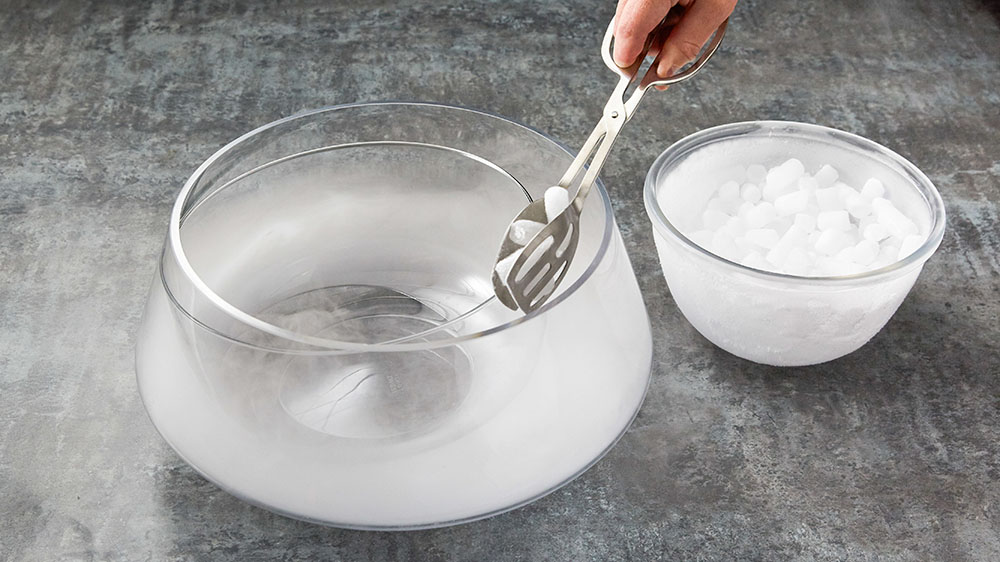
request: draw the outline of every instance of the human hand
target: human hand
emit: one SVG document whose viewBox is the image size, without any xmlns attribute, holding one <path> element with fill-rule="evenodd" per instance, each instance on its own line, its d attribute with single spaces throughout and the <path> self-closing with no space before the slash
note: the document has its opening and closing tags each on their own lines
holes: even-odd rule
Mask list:
<svg viewBox="0 0 1000 562">
<path fill-rule="evenodd" d="M 642 53 L 648 35 L 670 13 L 667 24 L 673 26 L 666 38 L 655 38 L 650 53 L 658 53 L 656 61 L 656 75 L 661 78 L 667 78 L 696 57 L 718 27 L 734 10 L 737 0 L 619 0 L 615 20 L 613 58 L 620 67 L 627 67 L 634 63 Z M 679 6 L 683 11 L 671 9 Z"/>
</svg>

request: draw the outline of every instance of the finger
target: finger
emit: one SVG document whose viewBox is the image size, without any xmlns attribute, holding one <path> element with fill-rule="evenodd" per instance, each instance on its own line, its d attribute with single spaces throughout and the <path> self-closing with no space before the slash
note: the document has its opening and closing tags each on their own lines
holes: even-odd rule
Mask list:
<svg viewBox="0 0 1000 562">
<path fill-rule="evenodd" d="M 622 13 L 626 4 L 628 4 L 630 0 L 619 0 L 616 7 L 615 22 L 615 26 L 613 32 L 616 37 L 619 35 L 619 29 L 622 19 Z"/>
<path fill-rule="evenodd" d="M 704 45 L 708 41 L 719 26 L 731 13 L 737 0 L 700 0 L 690 4 L 679 23 L 671 31 L 661 50 L 657 66 L 657 75 L 664 79 L 675 73 L 677 69 L 696 58 Z"/>
<path fill-rule="evenodd" d="M 666 40 L 671 28 L 679 22 L 684 11 L 676 8 L 682 3 L 691 0 L 680 0 L 673 10 L 671 9 L 663 20 L 664 24 L 660 31 L 655 32 L 654 36 L 647 51 L 647 56 L 651 57 L 655 60 L 658 58 L 664 43 Z"/>
<path fill-rule="evenodd" d="M 676 8 L 676 6 L 670 10 L 664 19 L 665 26 L 668 28 L 671 28 L 677 24 L 681 19 L 685 10 Z M 682 0 L 676 5 L 682 7 L 686 4 L 683 4 L 684 0 Z"/>
<path fill-rule="evenodd" d="M 614 51 L 613 56 L 615 61 L 619 66 L 626 67 L 634 63 L 642 52 L 648 34 L 655 28 L 668 12 L 673 2 L 665 2 L 654 0 L 629 0 L 620 3 L 616 22 Z"/>
</svg>

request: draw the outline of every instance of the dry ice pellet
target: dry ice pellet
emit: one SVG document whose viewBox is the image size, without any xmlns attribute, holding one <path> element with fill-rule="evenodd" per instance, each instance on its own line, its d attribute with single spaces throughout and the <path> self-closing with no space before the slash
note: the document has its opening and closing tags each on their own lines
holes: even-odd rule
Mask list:
<svg viewBox="0 0 1000 562">
<path fill-rule="evenodd" d="M 913 219 L 898 208 L 879 179 L 872 176 L 858 186 L 843 181 L 837 168 L 827 163 L 814 170 L 807 170 L 800 160 L 791 158 L 770 168 L 758 163 L 747 166 L 738 176 L 730 178 L 716 187 L 700 214 L 696 229 L 684 234 L 693 242 L 719 256 L 755 269 L 801 276 L 833 276 L 855 274 L 884 267 L 908 256 L 922 245 L 926 237 Z"/>
<path fill-rule="evenodd" d="M 536 221 L 526 220 L 515 220 L 509 230 L 508 235 L 512 242 L 521 247 L 496 264 L 495 271 L 500 279 L 506 281 L 515 263 L 523 251 L 524 247 L 547 225 Z M 559 186 L 552 186 L 547 189 L 543 196 L 547 222 L 552 222 L 569 204 L 569 195 L 568 190 Z M 535 251 L 529 256 L 521 270 L 522 274 L 530 270 L 539 258 L 553 242 L 551 237 L 541 243 Z M 554 277 L 539 295 L 546 295 L 553 289 L 556 278 Z"/>
</svg>

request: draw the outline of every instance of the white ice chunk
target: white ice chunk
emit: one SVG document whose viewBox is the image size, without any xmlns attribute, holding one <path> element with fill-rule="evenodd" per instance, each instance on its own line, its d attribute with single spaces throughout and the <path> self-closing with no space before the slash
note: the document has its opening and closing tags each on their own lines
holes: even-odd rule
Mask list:
<svg viewBox="0 0 1000 562">
<path fill-rule="evenodd" d="M 856 261 L 855 246 L 851 245 L 848 245 L 837 252 L 834 258 L 840 261 L 855 263 Z"/>
<path fill-rule="evenodd" d="M 917 233 L 918 229 L 915 223 L 898 210 L 889 200 L 882 198 L 875 198 L 872 202 L 872 207 L 878 219 L 878 222 L 886 227 L 892 235 L 902 238 Z"/>
<path fill-rule="evenodd" d="M 898 258 L 900 247 L 900 241 L 897 239 L 891 238 L 880 244 L 880 252 L 877 261 L 888 260 L 890 263 L 894 263 Z"/>
<path fill-rule="evenodd" d="M 763 270 L 771 270 L 771 267 L 759 251 L 749 251 L 740 262 L 743 265 L 754 269 Z"/>
<path fill-rule="evenodd" d="M 506 257 L 498 262 L 495 267 L 495 271 L 504 284 L 508 284 L 507 279 L 516 261 L 525 248 L 519 248 Z"/>
<path fill-rule="evenodd" d="M 797 184 L 798 189 L 806 192 L 811 194 L 817 189 L 819 188 L 819 185 L 815 178 L 805 175 L 798 179 Z"/>
<path fill-rule="evenodd" d="M 779 236 L 783 236 L 794 222 L 792 217 L 776 217 L 770 224 L 769 228 L 772 228 L 778 232 Z"/>
<path fill-rule="evenodd" d="M 877 219 L 874 214 L 871 213 L 866 216 L 859 219 L 857 227 L 859 233 L 863 234 L 865 230 L 869 225 L 877 223 Z"/>
<path fill-rule="evenodd" d="M 876 178 L 869 178 L 863 186 L 860 194 L 870 201 L 876 198 L 884 197 L 885 189 L 881 181 Z"/>
<path fill-rule="evenodd" d="M 846 264 L 828 256 L 820 256 L 816 259 L 814 271 L 821 276 L 836 276 L 846 269 Z"/>
<path fill-rule="evenodd" d="M 789 253 L 794 247 L 800 247 L 804 245 L 807 234 L 796 227 L 793 224 L 784 235 L 780 239 L 776 245 L 770 250 L 766 256 L 766 260 L 779 268 L 783 267 Z"/>
<path fill-rule="evenodd" d="M 724 200 L 735 200 L 740 198 L 740 187 L 739 183 L 733 180 L 731 180 L 726 182 L 719 187 L 718 196 Z"/>
<path fill-rule="evenodd" d="M 849 244 L 850 240 L 844 232 L 838 229 L 824 229 L 820 234 L 815 243 L 815 248 L 817 252 L 830 256 L 834 255 Z"/>
<path fill-rule="evenodd" d="M 875 242 L 880 242 L 889 237 L 890 233 L 887 227 L 875 221 L 874 223 L 867 225 L 862 232 L 865 239 Z"/>
<path fill-rule="evenodd" d="M 737 216 L 742 205 L 748 203 L 740 198 L 726 200 L 727 206 L 725 211 L 732 216 Z"/>
<path fill-rule="evenodd" d="M 804 172 L 804 166 L 800 160 L 792 158 L 779 165 L 772 168 L 767 172 L 766 180 L 762 190 L 763 198 L 767 201 L 772 202 L 796 184 L 796 181 L 801 177 Z"/>
<path fill-rule="evenodd" d="M 806 209 L 809 201 L 809 191 L 796 190 L 792 192 L 782 195 L 774 201 L 774 208 L 779 216 L 787 216 L 802 212 Z"/>
<path fill-rule="evenodd" d="M 904 237 L 900 246 L 897 259 L 900 260 L 904 259 L 918 249 L 924 243 L 924 237 L 918 234 L 914 234 Z"/>
<path fill-rule="evenodd" d="M 760 248 L 748 241 L 744 234 L 739 236 L 735 237 L 735 243 L 739 251 L 741 256 L 744 256 L 748 253 L 752 251 L 758 251 Z"/>
<path fill-rule="evenodd" d="M 776 212 L 772 203 L 764 201 L 759 203 L 747 213 L 746 219 L 746 223 L 749 228 L 761 228 L 769 224 L 776 216 Z"/>
<path fill-rule="evenodd" d="M 727 223 L 730 217 L 728 214 L 716 209 L 706 209 L 702 214 L 702 219 L 704 228 L 714 231 L 720 228 Z"/>
<path fill-rule="evenodd" d="M 820 211 L 832 211 L 842 208 L 839 197 L 839 190 L 834 187 L 816 189 L 814 196 L 817 202 Z"/>
<path fill-rule="evenodd" d="M 752 203 L 756 203 L 761 200 L 762 195 L 761 191 L 757 184 L 753 183 L 744 183 L 740 192 L 741 198 L 745 201 Z"/>
<path fill-rule="evenodd" d="M 739 262 L 742 256 L 733 236 L 727 232 L 721 230 L 714 233 L 712 243 L 712 252 L 728 260 Z"/>
<path fill-rule="evenodd" d="M 516 220 L 511 226 L 509 233 L 509 238 L 515 243 L 521 246 L 527 245 L 529 241 L 542 230 L 546 225 L 537 221 L 525 220 Z"/>
<path fill-rule="evenodd" d="M 804 166 L 801 161 L 795 158 L 790 158 L 781 164 L 770 169 L 767 173 L 766 179 L 768 184 L 772 184 L 778 187 L 788 187 L 804 174 Z"/>
<path fill-rule="evenodd" d="M 853 262 L 841 260 L 834 257 L 821 257 L 816 259 L 816 271 L 822 275 L 829 276 L 837 276 L 848 275 L 861 272 L 865 268 Z"/>
<path fill-rule="evenodd" d="M 874 241 L 865 239 L 858 243 L 854 248 L 854 261 L 860 265 L 867 266 L 873 263 L 877 257 L 879 252 L 879 244 Z"/>
<path fill-rule="evenodd" d="M 857 229 L 852 225 L 845 233 L 850 244 L 855 245 L 863 239 Z"/>
<path fill-rule="evenodd" d="M 895 206 L 887 199 L 882 197 L 878 197 L 873 199 L 871 203 L 874 211 L 877 215 L 884 209 L 889 208 Z"/>
<path fill-rule="evenodd" d="M 808 234 L 816 230 L 816 218 L 813 214 L 799 213 L 794 216 L 794 224 Z"/>
<path fill-rule="evenodd" d="M 861 194 L 849 194 L 844 201 L 845 206 L 849 214 L 854 217 L 860 219 L 872 214 L 872 209 L 868 201 Z"/>
<path fill-rule="evenodd" d="M 855 189 L 849 185 L 839 182 L 835 186 L 838 190 L 838 195 L 841 201 L 845 203 L 850 198 L 854 196 L 860 197 L 860 193 Z"/>
<path fill-rule="evenodd" d="M 820 212 L 816 218 L 816 225 L 819 230 L 824 230 L 834 229 L 844 231 L 851 229 L 850 217 L 847 211 L 843 210 Z"/>
<path fill-rule="evenodd" d="M 806 250 L 800 247 L 794 247 L 789 250 L 785 260 L 783 269 L 787 274 L 802 276 L 808 274 L 813 264 Z"/>
<path fill-rule="evenodd" d="M 731 217 L 721 229 L 731 234 L 735 238 L 743 235 L 747 229 L 743 221 L 737 217 Z"/>
<path fill-rule="evenodd" d="M 711 199 L 706 205 L 706 209 L 718 210 L 729 215 L 735 215 L 738 210 L 739 206 L 742 202 L 740 199 L 726 199 L 716 196 Z"/>
<path fill-rule="evenodd" d="M 818 184 L 819 188 L 827 188 L 833 185 L 839 177 L 837 170 L 828 164 L 824 164 L 820 169 L 814 176 L 814 177 Z"/>
<path fill-rule="evenodd" d="M 558 215 L 564 211 L 569 204 L 569 192 L 565 188 L 558 186 L 552 186 L 547 189 L 544 194 L 544 205 L 548 222 L 552 222 Z"/>
<path fill-rule="evenodd" d="M 750 242 L 762 248 L 769 249 L 773 248 L 779 241 L 779 235 L 775 230 L 759 228 L 760 229 L 751 229 L 746 231 L 745 238 Z"/>
</svg>

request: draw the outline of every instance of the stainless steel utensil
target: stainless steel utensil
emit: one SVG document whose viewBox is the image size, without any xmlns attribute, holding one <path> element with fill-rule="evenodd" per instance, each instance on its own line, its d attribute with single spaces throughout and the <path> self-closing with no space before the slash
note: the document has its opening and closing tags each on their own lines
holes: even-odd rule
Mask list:
<svg viewBox="0 0 1000 562">
<path fill-rule="evenodd" d="M 541 306 L 553 293 L 568 271 L 579 241 L 579 222 L 584 202 L 600 171 L 614 142 L 625 124 L 633 115 L 646 90 L 652 86 L 667 86 L 681 82 L 695 75 L 713 55 L 721 42 L 728 24 L 728 19 L 720 25 L 708 45 L 694 63 L 671 77 L 659 79 L 653 63 L 637 82 L 640 70 L 649 52 L 654 38 L 667 31 L 667 24 L 661 24 L 649 36 L 642 56 L 632 66 L 620 68 L 612 59 L 613 18 L 605 34 L 602 45 L 602 56 L 606 65 L 621 77 L 605 107 L 602 117 L 576 157 L 558 183 L 559 187 L 569 190 L 579 176 L 584 173 L 575 195 L 564 210 L 549 222 L 543 198 L 528 205 L 511 223 L 498 254 L 497 265 L 505 260 L 514 259 L 513 265 L 504 277 L 495 268 L 492 277 L 495 292 L 499 300 L 508 307 L 529 312 Z M 512 234 L 516 224 L 524 220 L 547 224 L 522 247 Z M 511 257 L 520 250 L 516 259 Z M 632 93 L 625 99 L 632 86 Z"/>
</svg>

